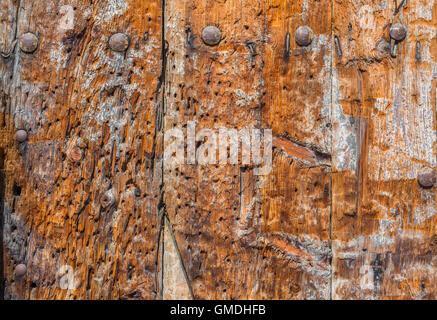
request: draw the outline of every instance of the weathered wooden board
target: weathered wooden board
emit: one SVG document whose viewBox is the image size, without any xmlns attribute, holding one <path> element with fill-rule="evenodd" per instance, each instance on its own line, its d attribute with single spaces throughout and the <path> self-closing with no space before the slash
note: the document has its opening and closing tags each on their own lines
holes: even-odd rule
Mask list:
<svg viewBox="0 0 437 320">
<path fill-rule="evenodd" d="M 8 108 L 9 100 L 9 93 L 8 89 L 13 73 L 13 61 L 3 62 L 0 63 L 0 106 L 1 110 L 0 119 L 0 299 L 4 298 L 5 285 L 4 265 L 6 262 L 4 253 L 3 236 L 3 232 L 5 204 L 5 198 L 6 176 L 5 171 L 7 166 L 7 154 L 11 151 L 11 146 L 14 143 L 12 139 L 5 139 L 9 134 L 10 138 L 13 133 L 8 133 L 7 126 L 10 122 L 10 114 L 5 112 Z M 12 1 L 2 1 L 0 4 L 0 43 L 4 46 L 8 43 L 7 47 L 0 48 L 1 51 L 8 51 L 15 39 L 17 10 Z"/>
<path fill-rule="evenodd" d="M 436 162 L 436 58 L 437 4 L 433 1 L 410 0 L 400 7 L 401 1 L 380 1 L 334 1 L 333 32 L 340 40 L 343 56 L 335 55 L 332 82 L 333 94 L 332 115 L 333 131 L 333 222 L 332 234 L 333 240 L 333 299 L 427 299 L 436 297 L 436 195 L 435 188 L 425 189 L 418 186 L 417 177 L 422 171 L 435 170 Z M 407 38 L 397 44 L 397 54 L 394 58 L 390 52 L 390 25 L 401 22 L 407 29 Z"/>
<path fill-rule="evenodd" d="M 1 0 L 1 6 L 8 10 L 2 12 L 2 44 L 10 45 L 13 39 L 26 32 L 32 32 L 39 37 L 39 48 L 32 54 L 21 52 L 17 46 L 10 57 L 1 61 L 1 68 L 7 72 L 2 77 L 2 148 L 5 182 L 4 235 L 5 299 L 83 298 L 98 299 L 135 297 L 149 299 L 156 297 L 156 242 L 158 226 L 157 210 L 161 185 L 160 143 L 155 134 L 157 111 L 160 107 L 161 39 L 161 1 L 18 1 Z M 125 32 L 130 38 L 130 46 L 124 54 L 108 49 L 108 39 L 114 32 Z M 25 128 L 30 135 L 26 143 L 18 144 L 15 140 L 15 130 Z M 14 267 L 20 263 L 27 264 L 27 276 L 20 279 L 14 276 Z M 102 195 L 114 196 L 112 204 L 105 208 L 101 204 Z"/>
<path fill-rule="evenodd" d="M 1 219 L 0 292 L 8 299 L 435 299 L 437 292 L 436 267 L 436 188 L 423 188 L 417 183 L 418 174 L 435 170 L 437 158 L 436 138 L 437 6 L 434 0 L 385 1 L 309 0 L 147 0 L 62 0 L 0 0 L 0 185 Z M 198 135 L 205 128 L 218 133 L 221 128 L 236 130 L 230 136 L 253 142 L 240 129 L 272 130 L 272 168 L 266 175 L 258 175 L 258 164 L 245 163 L 241 153 L 236 163 L 220 164 L 220 153 L 211 156 L 217 163 L 196 163 L 196 150 L 211 146 L 213 136 L 190 143 L 193 128 Z M 35 53 L 24 53 L 13 41 L 28 31 L 39 37 L 39 45 Z M 392 24 L 400 22 L 407 28 L 407 38 L 397 44 L 396 57 L 391 50 L 389 31 Z M 130 38 L 126 52 L 116 52 L 107 45 L 111 35 L 122 31 Z M 297 45 L 294 33 L 300 26 L 309 26 L 315 34 L 308 46 Z M 207 45 L 201 36 L 206 26 L 216 26 L 221 33 L 219 44 Z M 174 151 L 166 133 L 181 131 L 182 141 Z M 14 137 L 18 129 L 28 130 L 28 141 L 19 144 Z M 27 266 L 26 276 L 18 277 L 13 270 L 20 262 Z M 182 150 L 185 156 L 184 163 L 174 164 L 170 157 Z"/>
<path fill-rule="evenodd" d="M 287 1 L 265 1 L 263 10 L 266 22 L 262 55 L 264 63 L 263 70 L 262 127 L 272 129 L 274 152 L 272 173 L 266 177 L 260 176 L 257 183 L 261 217 L 254 222 L 254 227 L 267 247 L 263 265 L 258 266 L 264 269 L 271 275 L 262 281 L 266 291 L 273 284 L 276 291 L 259 296 L 286 299 L 328 299 L 330 295 L 330 186 L 331 179 L 330 166 L 330 105 L 331 101 L 330 78 L 331 56 L 330 31 L 330 0 L 315 1 Z M 296 43 L 295 32 L 299 26 L 308 26 L 314 31 L 314 38 L 309 46 L 302 47 Z"/>
<path fill-rule="evenodd" d="M 276 141 L 314 155 L 309 162 L 284 152 L 274 154 L 273 174 L 265 177 L 255 175 L 253 167 L 229 165 L 206 166 L 185 164 L 176 168 L 164 165 L 165 203 L 187 273 L 189 285 L 167 297 L 176 298 L 192 289 L 195 298 L 283 298 L 329 298 L 329 254 L 330 176 L 325 154 L 329 148 L 330 90 L 324 91 L 323 84 L 329 86 L 330 49 L 329 40 L 329 24 L 316 24 L 316 17 L 297 18 L 305 3 L 294 4 L 290 1 L 256 4 L 252 1 L 195 2 L 189 1 L 166 1 L 166 39 L 169 45 L 166 78 L 165 130 L 177 127 L 189 128 L 188 121 L 196 121 L 196 128 L 272 128 Z M 312 48 L 293 50 L 291 58 L 283 58 L 286 32 L 293 31 L 297 23 L 313 23 L 317 35 Z M 215 25 L 222 31 L 223 39 L 217 47 L 209 47 L 201 41 L 202 29 L 209 25 Z M 290 96 L 299 92 L 304 82 L 314 76 L 313 87 L 308 89 L 308 97 L 295 106 L 289 103 Z M 318 3 L 318 10 L 322 11 L 327 2 Z M 289 127 L 294 115 L 296 119 L 293 127 Z M 290 10 L 295 13 L 295 18 L 290 20 Z M 277 119 L 287 119 L 290 123 L 282 123 Z M 182 280 L 175 276 L 175 283 Z M 319 137 L 313 135 L 315 129 Z"/>
<path fill-rule="evenodd" d="M 220 127 L 240 129 L 256 127 L 260 118 L 260 97 L 262 88 L 261 57 L 252 53 L 246 43 L 252 43 L 252 48 L 258 52 L 262 49 L 264 19 L 259 14 L 261 7 L 252 1 L 186 1 L 173 0 L 165 2 L 165 36 L 168 43 L 168 59 L 166 65 L 166 95 L 164 129 L 180 128 L 186 131 L 189 121 L 196 121 L 196 131 L 206 128 L 215 130 Z M 236 299 L 258 297 L 255 273 L 260 271 L 251 261 L 263 260 L 260 251 L 250 249 L 244 244 L 245 236 L 239 234 L 240 221 L 242 212 L 241 203 L 242 192 L 241 173 L 243 169 L 231 164 L 218 165 L 183 164 L 178 167 L 167 165 L 164 160 L 164 199 L 166 208 L 191 288 L 195 298 Z M 206 46 L 201 39 L 202 29 L 209 25 L 215 25 L 221 30 L 223 39 L 218 46 Z M 164 286 L 164 295 L 170 290 Z M 167 297 L 177 299 L 178 294 Z"/>
</svg>

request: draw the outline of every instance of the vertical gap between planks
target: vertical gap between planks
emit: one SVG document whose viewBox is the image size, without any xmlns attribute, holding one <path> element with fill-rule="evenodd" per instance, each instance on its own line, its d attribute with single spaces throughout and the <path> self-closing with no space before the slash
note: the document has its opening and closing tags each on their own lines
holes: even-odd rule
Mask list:
<svg viewBox="0 0 437 320">
<path fill-rule="evenodd" d="M 333 34 L 334 16 L 333 17 L 334 12 L 333 8 L 334 4 L 334 0 L 331 0 L 330 5 L 331 6 L 330 10 L 331 14 L 330 21 L 331 25 L 330 30 L 331 52 L 330 80 L 330 99 L 331 115 L 330 119 L 331 139 L 331 170 L 330 203 L 329 234 L 330 252 L 331 250 L 330 267 L 329 292 L 329 300 L 332 300 L 333 273 L 334 254 L 333 249 L 333 203 L 333 180 L 334 166 L 332 162 L 334 158 L 333 133 L 334 132 L 332 123 L 333 121 L 333 101 L 334 103 L 333 94 L 333 69 L 334 65 L 333 60 L 334 59 L 332 43 Z"/>
<path fill-rule="evenodd" d="M 165 191 L 164 185 L 165 181 L 164 176 L 164 156 L 161 157 L 161 175 L 160 196 L 160 200 L 158 204 L 158 218 L 160 222 L 160 226 L 161 230 L 158 231 L 160 234 L 157 245 L 158 249 L 161 248 L 160 256 L 161 260 L 159 273 L 160 278 L 159 299 L 163 301 L 164 289 L 165 247 L 165 237 L 166 227 L 168 228 L 172 244 L 176 251 L 181 268 L 192 299 L 194 300 L 194 294 L 188 275 L 184 262 L 175 237 L 170 220 L 167 214 L 164 195 Z M 157 93 L 161 95 L 159 115 L 161 119 L 159 120 L 161 136 L 162 155 L 165 153 L 164 135 L 165 127 L 165 115 L 166 105 L 167 65 L 168 43 L 166 39 L 166 18 L 165 14 L 166 6 L 166 0 L 161 0 L 161 73 L 159 81 L 161 88 L 160 92 Z"/>
<path fill-rule="evenodd" d="M 160 238 L 158 238 L 158 249 L 161 244 L 161 254 L 160 277 L 159 299 L 162 300 L 164 291 L 164 251 L 165 249 L 164 244 L 165 222 L 165 218 L 166 213 L 164 195 L 164 147 L 165 149 L 164 140 L 165 116 L 164 118 L 165 110 L 165 101 L 166 79 L 167 50 L 165 32 L 165 14 L 166 4 L 165 0 L 161 0 L 161 73 L 159 81 L 160 82 L 161 90 L 157 94 L 161 95 L 160 103 L 156 106 L 160 108 L 159 112 L 159 122 L 160 126 L 159 131 L 161 131 L 161 137 L 160 142 L 162 146 L 161 165 L 161 179 L 159 201 L 157 211 L 161 229 L 159 230 Z"/>
<path fill-rule="evenodd" d="M 4 217 L 4 205 L 5 183 L 4 162 L 5 156 L 3 148 L 0 148 L 0 300 L 4 300 L 4 294 L 5 290 L 4 286 L 5 282 L 4 277 L 4 256 L 3 239 Z"/>
</svg>

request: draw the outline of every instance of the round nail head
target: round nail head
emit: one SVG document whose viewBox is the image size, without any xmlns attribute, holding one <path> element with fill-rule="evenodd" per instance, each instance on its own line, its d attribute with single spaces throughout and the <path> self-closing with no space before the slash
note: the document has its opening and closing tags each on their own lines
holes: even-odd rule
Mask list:
<svg viewBox="0 0 437 320">
<path fill-rule="evenodd" d="M 401 41 L 404 40 L 407 34 L 407 32 L 406 27 L 399 23 L 395 23 L 397 24 L 393 24 L 390 29 L 390 37 L 395 40 L 397 41 Z"/>
<path fill-rule="evenodd" d="M 213 46 L 218 45 L 222 38 L 222 34 L 219 28 L 215 27 L 217 26 L 210 25 L 210 26 L 205 27 L 202 32 L 201 36 L 204 43 L 209 46 Z"/>
<path fill-rule="evenodd" d="M 25 264 L 18 264 L 15 268 L 15 274 L 16 276 L 20 276 L 20 277 L 25 275 L 27 271 L 27 268 Z"/>
<path fill-rule="evenodd" d="M 31 53 L 35 51 L 37 49 L 38 45 L 38 40 L 37 36 L 32 33 L 26 33 L 22 35 L 21 35 L 19 39 L 19 45 L 21 50 L 26 53 Z"/>
<path fill-rule="evenodd" d="M 422 188 L 432 188 L 436 182 L 436 178 L 437 178 L 436 174 L 434 171 L 430 171 L 428 172 L 420 173 L 417 179 L 419 184 Z"/>
<path fill-rule="evenodd" d="M 70 152 L 69 156 L 72 161 L 77 162 L 81 161 L 82 157 L 82 151 L 77 145 L 70 150 Z"/>
<path fill-rule="evenodd" d="M 114 51 L 118 52 L 122 52 L 126 51 L 129 45 L 129 39 L 127 35 L 123 33 L 116 33 L 111 36 L 109 40 L 109 47 Z"/>
<path fill-rule="evenodd" d="M 16 131 L 16 140 L 21 143 L 26 141 L 27 139 L 27 132 L 25 130 L 19 129 L 21 130 Z"/>
<path fill-rule="evenodd" d="M 307 26 L 301 26 L 296 30 L 295 35 L 295 39 L 296 43 L 300 46 L 306 46 L 310 45 L 313 39 L 314 34 L 311 28 Z"/>
</svg>

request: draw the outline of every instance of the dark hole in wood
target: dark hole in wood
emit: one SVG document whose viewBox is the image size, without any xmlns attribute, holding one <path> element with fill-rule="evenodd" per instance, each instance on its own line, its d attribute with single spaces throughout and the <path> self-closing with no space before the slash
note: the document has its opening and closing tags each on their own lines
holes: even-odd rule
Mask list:
<svg viewBox="0 0 437 320">
<path fill-rule="evenodd" d="M 21 194 L 21 192 L 22 188 L 16 184 L 14 182 L 13 191 L 13 195 L 16 196 L 20 196 Z"/>
</svg>

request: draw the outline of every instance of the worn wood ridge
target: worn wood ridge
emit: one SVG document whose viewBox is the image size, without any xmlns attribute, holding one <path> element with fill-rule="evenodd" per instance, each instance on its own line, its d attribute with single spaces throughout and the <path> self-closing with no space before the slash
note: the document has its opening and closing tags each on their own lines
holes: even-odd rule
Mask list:
<svg viewBox="0 0 437 320">
<path fill-rule="evenodd" d="M 437 0 L 384 1 L 374 0 L 223 0 L 215 1 L 193 0 L 0 0 L 0 299 L 435 299 L 437 295 L 436 135 L 437 117 Z M 165 156 L 169 149 L 165 133 L 178 128 L 186 135 L 193 124 L 200 129 L 272 130 L 272 169 L 268 174 L 258 175 L 256 166 L 241 162 L 204 165 L 198 162 L 172 165 Z M 190 153 L 189 136 L 180 147 Z M 196 149 L 212 142 L 198 139 Z"/>
</svg>

